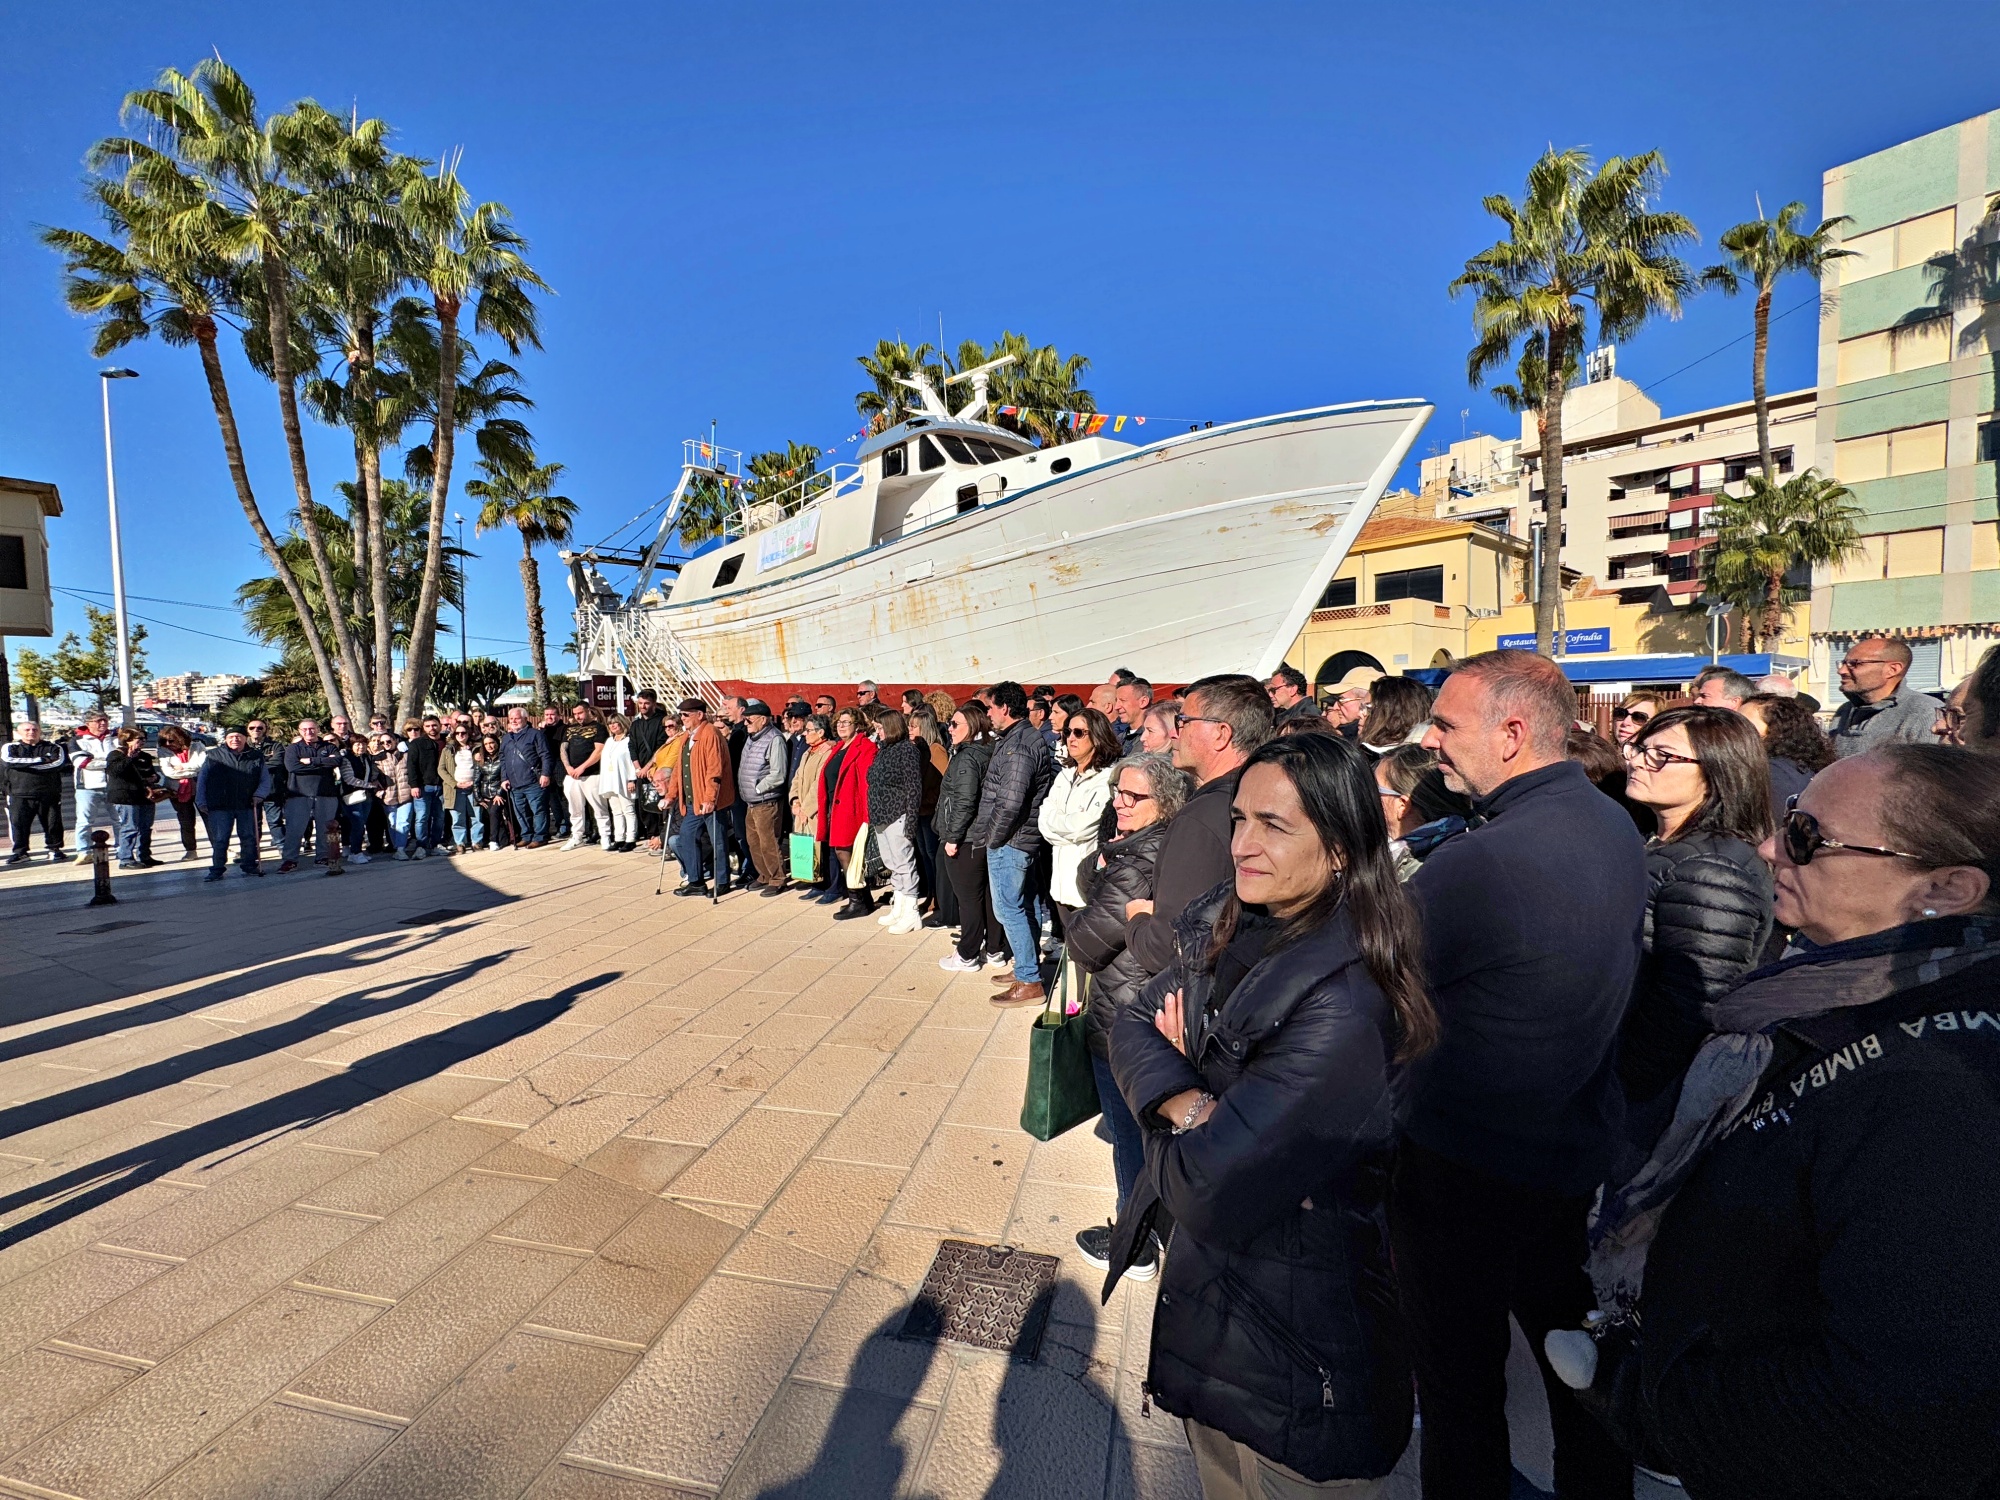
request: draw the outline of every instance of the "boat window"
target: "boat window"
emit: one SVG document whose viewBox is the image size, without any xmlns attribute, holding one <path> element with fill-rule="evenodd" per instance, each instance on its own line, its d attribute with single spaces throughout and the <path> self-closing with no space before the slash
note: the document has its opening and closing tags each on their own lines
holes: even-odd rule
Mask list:
<svg viewBox="0 0 2000 1500">
<path fill-rule="evenodd" d="M 982 439 L 967 437 L 964 442 L 980 463 L 993 463 L 1002 461 L 1012 455 L 998 445 Z"/>
<path fill-rule="evenodd" d="M 738 553 L 723 561 L 717 571 L 714 582 L 714 587 L 719 588 L 733 584 L 740 574 L 746 554 Z"/>
<path fill-rule="evenodd" d="M 907 474 L 907 450 L 902 444 L 882 451 L 882 473 L 885 478 Z"/>
<path fill-rule="evenodd" d="M 957 436 L 949 434 L 940 434 L 940 440 L 953 460 L 961 464 L 971 465 L 980 462 L 973 456 L 964 440 Z"/>
<path fill-rule="evenodd" d="M 977 484 L 968 484 L 959 487 L 956 492 L 956 511 L 961 514 L 978 508 L 979 500 Z"/>
<path fill-rule="evenodd" d="M 944 467 L 945 458 L 927 433 L 920 438 L 919 451 L 919 468 L 924 471 L 929 471 Z"/>
<path fill-rule="evenodd" d="M 1065 473 L 1072 467 L 1072 460 L 1066 456 L 1053 461 L 1050 466 L 1051 471 L 1055 473 Z"/>
</svg>

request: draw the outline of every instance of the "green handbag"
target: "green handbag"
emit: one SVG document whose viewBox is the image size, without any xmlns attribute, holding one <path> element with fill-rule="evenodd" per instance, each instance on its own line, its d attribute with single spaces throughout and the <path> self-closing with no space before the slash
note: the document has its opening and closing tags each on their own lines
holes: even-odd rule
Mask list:
<svg viewBox="0 0 2000 1500">
<path fill-rule="evenodd" d="M 1101 1112 L 1087 1039 L 1087 1016 L 1084 1010 L 1067 1016 L 1064 998 L 1072 989 L 1067 954 L 1063 954 L 1055 981 L 1048 987 L 1049 1002 L 1031 1027 L 1028 1081 L 1020 1121 L 1022 1129 L 1040 1141 L 1047 1141 L 1097 1116 Z M 1083 976 L 1076 976 L 1073 987 L 1080 993 L 1083 987 Z"/>
</svg>

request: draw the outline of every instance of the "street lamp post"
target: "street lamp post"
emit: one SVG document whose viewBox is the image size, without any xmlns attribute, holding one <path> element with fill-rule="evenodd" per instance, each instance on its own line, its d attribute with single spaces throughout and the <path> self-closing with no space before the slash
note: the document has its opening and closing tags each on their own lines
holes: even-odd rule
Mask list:
<svg viewBox="0 0 2000 1500">
<path fill-rule="evenodd" d="M 110 381 L 137 377 L 139 372 L 126 368 L 112 368 L 100 371 L 106 463 L 110 550 L 116 637 L 116 652 L 122 724 L 129 727 L 134 724 L 136 716 L 123 572 L 119 517 L 116 492 L 111 420 Z"/>
<path fill-rule="evenodd" d="M 469 708 L 469 689 L 467 681 L 468 664 L 467 659 L 467 600 L 468 590 L 464 559 L 466 555 L 463 543 L 463 528 L 466 520 L 461 514 L 453 513 L 458 530 L 458 565 L 461 599 L 460 603 L 461 621 L 460 639 L 461 647 L 461 676 L 460 689 L 461 707 Z"/>
</svg>

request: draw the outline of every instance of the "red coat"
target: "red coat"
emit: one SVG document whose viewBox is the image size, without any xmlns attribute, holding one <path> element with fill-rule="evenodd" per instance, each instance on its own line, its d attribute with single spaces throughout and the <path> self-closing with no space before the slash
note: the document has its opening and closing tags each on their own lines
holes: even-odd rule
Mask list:
<svg viewBox="0 0 2000 1500">
<path fill-rule="evenodd" d="M 822 828 L 826 829 L 829 844 L 836 849 L 852 849 L 862 824 L 868 821 L 867 774 L 879 747 L 873 740 L 858 736 L 847 745 L 839 767 L 837 783 L 832 790 L 830 806 L 822 806 Z"/>
</svg>

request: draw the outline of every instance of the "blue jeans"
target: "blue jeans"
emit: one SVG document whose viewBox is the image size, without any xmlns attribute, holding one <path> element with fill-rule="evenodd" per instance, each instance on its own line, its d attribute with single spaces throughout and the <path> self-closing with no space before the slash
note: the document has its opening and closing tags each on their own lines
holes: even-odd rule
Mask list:
<svg viewBox="0 0 2000 1500">
<path fill-rule="evenodd" d="M 1021 983 L 1038 985 L 1041 981 L 1038 934 L 1026 907 L 1027 889 L 1032 859 L 1029 853 L 1007 846 L 986 850 L 989 880 L 995 913 L 1007 937 L 1013 953 L 1015 979 Z"/>
<path fill-rule="evenodd" d="M 720 814 L 684 817 L 676 841 L 676 856 L 682 866 L 684 881 L 698 883 L 707 879 L 705 852 L 713 852 L 717 895 L 726 894 L 731 887 L 728 857 L 728 814 L 725 809 Z M 716 825 L 721 825 L 721 848 L 714 848 Z M 704 851 L 704 845 L 711 846 L 710 851 Z"/>
<path fill-rule="evenodd" d="M 549 835 L 547 791 L 536 782 L 523 787 L 519 786 L 511 788 L 509 793 L 521 842 L 546 841 Z"/>
<path fill-rule="evenodd" d="M 344 856 L 365 852 L 371 802 L 366 800 L 358 804 L 350 804 L 343 799 L 337 814 Z"/>
<path fill-rule="evenodd" d="M 1118 1088 L 1108 1059 L 1092 1052 L 1091 1063 L 1103 1118 L 1111 1133 L 1114 1161 L 1118 1213 L 1123 1214 L 1144 1165 L 1144 1133 Z"/>
<path fill-rule="evenodd" d="M 402 853 L 416 841 L 417 822 L 421 805 L 420 799 L 412 798 L 411 800 L 387 809 L 390 841 L 392 852 Z"/>
<path fill-rule="evenodd" d="M 152 833 L 157 807 L 151 803 L 137 804 L 111 804 L 111 811 L 117 838 L 118 858 L 121 865 L 137 864 L 152 858 Z"/>
<path fill-rule="evenodd" d="M 425 787 L 414 804 L 418 807 L 415 838 L 426 851 L 436 849 L 445 825 L 441 787 Z"/>
<path fill-rule="evenodd" d="M 260 851 L 257 813 L 254 807 L 246 806 L 238 809 L 207 809 L 202 815 L 212 850 L 212 870 L 219 875 L 226 866 L 230 839 L 233 832 L 238 846 L 238 865 L 247 871 L 258 867 Z"/>
<path fill-rule="evenodd" d="M 471 790 L 458 790 L 452 814 L 452 822 L 455 842 L 471 847 L 478 847 L 484 843 L 485 820 L 483 812 Z"/>
</svg>

